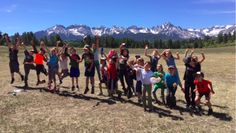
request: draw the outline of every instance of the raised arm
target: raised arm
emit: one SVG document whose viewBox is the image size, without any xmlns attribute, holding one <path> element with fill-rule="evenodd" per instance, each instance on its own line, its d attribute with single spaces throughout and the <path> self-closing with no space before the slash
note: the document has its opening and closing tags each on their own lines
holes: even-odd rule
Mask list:
<svg viewBox="0 0 236 133">
<path fill-rule="evenodd" d="M 188 47 L 185 51 L 184 57 L 186 58 L 188 54 L 189 50 Z"/>
<path fill-rule="evenodd" d="M 201 63 L 205 60 L 205 56 L 203 52 L 201 53 L 202 57 L 202 59 L 198 62 Z"/>
<path fill-rule="evenodd" d="M 97 49 L 99 49 L 100 45 L 100 37 L 98 36 L 96 36 L 96 41 Z"/>
<path fill-rule="evenodd" d="M 10 40 L 7 34 L 5 35 L 4 36 L 5 40 L 9 49 L 11 48 L 11 45 Z"/>
<path fill-rule="evenodd" d="M 179 52 L 176 52 L 176 57 L 173 57 L 177 60 L 179 60 L 180 59 Z"/>
<path fill-rule="evenodd" d="M 163 56 L 164 61 L 165 60 L 167 59 L 165 55 L 165 52 L 168 50 L 167 49 L 163 50 L 161 54 L 160 54 L 162 58 Z"/>
<path fill-rule="evenodd" d="M 147 54 L 148 46 L 147 44 L 145 47 L 145 51 L 144 52 L 145 56 L 149 57 L 150 59 L 151 56 Z"/>
<path fill-rule="evenodd" d="M 38 51 L 35 44 L 33 40 L 31 40 L 31 44 L 35 54 L 39 52 Z"/>
</svg>

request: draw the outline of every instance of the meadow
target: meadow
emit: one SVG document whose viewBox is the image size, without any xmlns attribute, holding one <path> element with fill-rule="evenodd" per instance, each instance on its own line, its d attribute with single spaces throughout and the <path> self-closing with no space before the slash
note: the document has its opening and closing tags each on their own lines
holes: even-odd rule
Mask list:
<svg viewBox="0 0 236 133">
<path fill-rule="evenodd" d="M 205 74 L 205 78 L 212 81 L 215 93 L 212 97 L 213 111 L 215 112 L 210 116 L 207 115 L 207 107 L 203 106 L 204 114 L 199 115 L 185 109 L 185 102 L 184 95 L 180 89 L 177 90 L 177 109 L 170 109 L 160 105 L 155 104 L 155 112 L 144 112 L 142 105 L 138 104 L 136 96 L 129 99 L 123 95 L 121 99 L 107 97 L 106 88 L 102 89 L 106 96 L 96 96 L 99 91 L 97 75 L 96 74 L 95 90 L 96 94 L 83 94 L 85 87 L 84 66 L 80 64 L 81 75 L 79 79 L 80 86 L 80 90 L 75 92 L 70 91 L 71 82 L 69 77 L 65 79 L 62 85 L 60 85 L 60 94 L 54 94 L 46 91 L 47 84 L 36 86 L 36 76 L 35 72 L 30 72 L 29 83 L 30 88 L 25 92 L 21 92 L 13 96 L 12 93 L 15 89 L 20 89 L 24 84 L 16 74 L 16 81 L 12 86 L 10 83 L 10 74 L 8 64 L 8 49 L 5 47 L 0 47 L 0 132 L 4 133 L 13 132 L 59 132 L 63 133 L 68 132 L 127 132 L 125 133 L 133 132 L 137 133 L 142 132 L 192 132 L 204 132 L 221 133 L 236 132 L 235 109 L 236 92 L 235 83 L 235 46 L 230 47 L 201 49 L 196 49 L 196 55 L 200 56 L 200 50 L 206 54 L 206 59 L 202 65 L 202 69 Z M 182 60 L 176 61 L 180 75 L 182 79 L 185 68 L 182 59 L 184 55 L 184 49 L 173 50 L 173 54 L 179 50 L 181 59 Z M 131 58 L 134 58 L 135 54 L 141 54 L 143 57 L 144 49 L 130 49 Z M 23 50 L 20 50 L 19 57 L 20 64 L 24 57 Z M 167 70 L 164 60 L 162 58 L 159 63 L 163 64 L 165 71 Z M 24 73 L 23 68 L 23 64 L 21 64 L 21 72 Z M 158 91 L 158 98 L 160 95 L 160 91 Z M 40 89 L 44 90 L 41 93 Z M 81 56 L 81 49 L 79 53 Z M 47 78 L 43 76 L 44 80 Z"/>
</svg>

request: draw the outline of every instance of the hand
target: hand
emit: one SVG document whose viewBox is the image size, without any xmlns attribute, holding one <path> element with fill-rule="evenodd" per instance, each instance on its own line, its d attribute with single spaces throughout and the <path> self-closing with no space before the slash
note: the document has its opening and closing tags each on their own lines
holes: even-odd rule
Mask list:
<svg viewBox="0 0 236 133">
<path fill-rule="evenodd" d="M 177 84 L 175 83 L 173 83 L 173 87 L 176 88 L 177 88 Z"/>
<path fill-rule="evenodd" d="M 188 47 L 185 51 L 185 52 L 189 52 L 189 48 Z"/>
<path fill-rule="evenodd" d="M 211 92 L 212 94 L 216 94 L 215 93 L 212 89 Z"/>
<path fill-rule="evenodd" d="M 146 45 L 145 47 L 146 51 L 148 49 L 148 45 Z"/>
<path fill-rule="evenodd" d="M 194 49 L 193 50 L 192 48 L 191 53 L 194 53 Z"/>
</svg>

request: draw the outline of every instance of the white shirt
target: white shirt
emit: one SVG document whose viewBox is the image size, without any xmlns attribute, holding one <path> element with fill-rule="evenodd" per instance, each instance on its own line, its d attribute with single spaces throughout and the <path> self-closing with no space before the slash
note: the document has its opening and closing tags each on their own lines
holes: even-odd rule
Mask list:
<svg viewBox="0 0 236 133">
<path fill-rule="evenodd" d="M 68 69 L 68 58 L 67 58 L 63 60 L 60 60 L 60 68 L 63 70 Z"/>
<path fill-rule="evenodd" d="M 150 80 L 150 79 L 153 75 L 153 73 L 150 69 L 150 71 L 145 71 L 145 69 L 141 69 L 141 73 L 142 79 L 141 80 L 143 85 L 152 84 Z"/>
<path fill-rule="evenodd" d="M 141 81 L 142 79 L 141 69 L 142 68 L 138 67 L 133 69 L 136 71 L 140 71 L 140 74 L 136 74 L 136 79 L 137 81 Z"/>
</svg>

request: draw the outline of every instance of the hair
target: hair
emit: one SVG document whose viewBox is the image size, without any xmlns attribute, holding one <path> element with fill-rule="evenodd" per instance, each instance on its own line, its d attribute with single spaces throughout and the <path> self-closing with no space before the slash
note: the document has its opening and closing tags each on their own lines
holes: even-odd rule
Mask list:
<svg viewBox="0 0 236 133">
<path fill-rule="evenodd" d="M 137 61 L 140 62 L 144 62 L 144 60 L 141 56 L 140 59 L 139 57 Z"/>
<path fill-rule="evenodd" d="M 150 61 L 146 61 L 145 64 L 147 64 L 151 66 L 151 62 Z"/>
<path fill-rule="evenodd" d="M 163 68 L 162 64 L 158 64 L 157 66 L 160 66 L 162 68 L 161 71 L 163 71 Z"/>
<path fill-rule="evenodd" d="M 129 59 L 128 64 L 132 64 L 133 65 L 135 61 L 134 60 L 130 60 Z"/>
<path fill-rule="evenodd" d="M 127 51 L 127 57 L 129 57 L 129 51 L 126 47 L 125 49 L 122 49 L 120 53 L 120 55 L 123 55 L 124 51 Z"/>
</svg>

